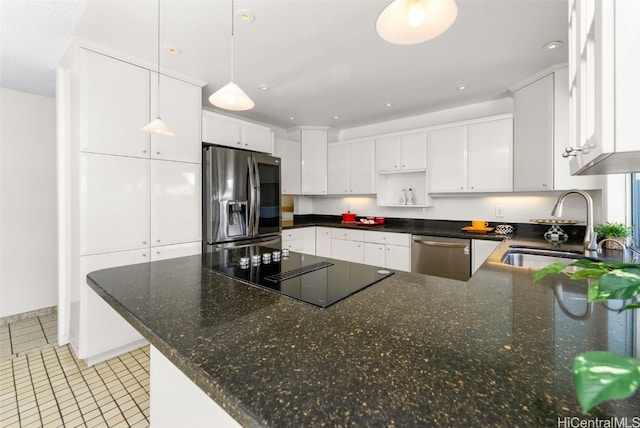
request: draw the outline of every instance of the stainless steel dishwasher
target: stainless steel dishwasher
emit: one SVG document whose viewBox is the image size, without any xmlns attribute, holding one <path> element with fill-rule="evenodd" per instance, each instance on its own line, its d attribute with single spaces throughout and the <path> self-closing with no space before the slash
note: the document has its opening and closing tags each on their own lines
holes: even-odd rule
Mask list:
<svg viewBox="0 0 640 428">
<path fill-rule="evenodd" d="M 411 258 L 411 271 L 413 272 L 454 279 L 466 281 L 471 277 L 471 240 L 467 239 L 436 237 L 434 236 L 412 235 Z"/>
</svg>

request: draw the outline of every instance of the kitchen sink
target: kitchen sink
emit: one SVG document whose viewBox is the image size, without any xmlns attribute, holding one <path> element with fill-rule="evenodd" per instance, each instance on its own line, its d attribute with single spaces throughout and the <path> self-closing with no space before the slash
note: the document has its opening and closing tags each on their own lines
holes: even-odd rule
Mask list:
<svg viewBox="0 0 640 428">
<path fill-rule="evenodd" d="M 539 270 L 553 263 L 570 263 L 585 257 L 581 252 L 568 250 L 559 250 L 513 245 L 509 250 L 505 252 L 501 259 L 501 263 L 505 264 Z"/>
</svg>

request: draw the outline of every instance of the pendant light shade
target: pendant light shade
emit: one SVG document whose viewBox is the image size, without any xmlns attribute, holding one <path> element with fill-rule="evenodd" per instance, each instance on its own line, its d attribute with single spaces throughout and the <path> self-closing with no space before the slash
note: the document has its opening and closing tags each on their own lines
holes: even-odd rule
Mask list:
<svg viewBox="0 0 640 428">
<path fill-rule="evenodd" d="M 248 110 L 253 108 L 255 104 L 241 88 L 232 81 L 228 83 L 210 96 L 209 101 L 214 105 L 223 109 L 239 111 Z"/>
<path fill-rule="evenodd" d="M 167 136 L 175 136 L 175 134 L 162 119 L 158 117 L 142 128 L 141 129 L 143 132 L 151 134 Z"/>
<path fill-rule="evenodd" d="M 158 21 L 157 26 L 157 75 L 158 79 L 157 92 L 157 109 L 158 117 L 140 129 L 143 132 L 156 135 L 169 136 L 175 136 L 175 134 L 163 120 L 159 117 L 160 111 L 160 0 L 158 0 L 157 7 L 157 17 Z"/>
<path fill-rule="evenodd" d="M 455 0 L 395 0 L 386 7 L 379 16 L 376 23 L 376 29 L 381 38 L 393 44 L 408 45 L 420 43 L 434 38 L 445 32 L 453 23 L 457 16 L 458 9 Z"/>
<path fill-rule="evenodd" d="M 210 103 L 217 107 L 228 110 L 239 111 L 250 110 L 256 105 L 251 99 L 238 85 L 234 83 L 234 4 L 233 0 L 231 2 L 231 81 L 221 88 L 212 94 L 209 98 Z"/>
</svg>

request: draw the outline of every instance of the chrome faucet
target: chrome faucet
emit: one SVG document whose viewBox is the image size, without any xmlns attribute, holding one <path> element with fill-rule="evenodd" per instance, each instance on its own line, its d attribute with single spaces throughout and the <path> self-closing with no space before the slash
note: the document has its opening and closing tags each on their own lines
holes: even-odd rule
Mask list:
<svg viewBox="0 0 640 428">
<path fill-rule="evenodd" d="M 571 194 L 577 194 L 582 196 L 585 200 L 587 213 L 586 218 L 586 226 L 583 244 L 584 254 L 587 257 L 597 257 L 597 234 L 593 228 L 593 201 L 590 195 L 582 190 L 573 189 L 564 192 L 560 195 L 551 213 L 552 216 L 557 217 L 562 217 L 562 212 L 563 202 L 566 197 Z"/>
<path fill-rule="evenodd" d="M 623 252 L 622 253 L 622 260 L 623 264 L 626 260 L 626 258 L 627 248 L 625 244 L 618 240 L 609 238 L 607 238 L 600 241 L 597 248 L 597 253 L 600 254 L 602 253 L 602 248 L 606 241 L 607 242 L 614 242 L 618 244 L 621 248 Z"/>
</svg>

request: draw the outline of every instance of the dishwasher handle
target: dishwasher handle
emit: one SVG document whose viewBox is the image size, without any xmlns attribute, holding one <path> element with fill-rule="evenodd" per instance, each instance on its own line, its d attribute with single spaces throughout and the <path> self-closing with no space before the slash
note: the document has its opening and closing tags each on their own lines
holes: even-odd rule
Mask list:
<svg viewBox="0 0 640 428">
<path fill-rule="evenodd" d="M 469 255 L 469 247 L 467 244 L 451 243 L 447 242 L 433 241 L 419 239 L 415 239 L 412 241 L 416 244 L 428 246 L 438 247 L 453 248 L 464 248 L 465 255 Z"/>
</svg>

